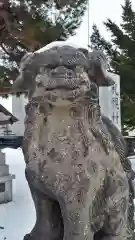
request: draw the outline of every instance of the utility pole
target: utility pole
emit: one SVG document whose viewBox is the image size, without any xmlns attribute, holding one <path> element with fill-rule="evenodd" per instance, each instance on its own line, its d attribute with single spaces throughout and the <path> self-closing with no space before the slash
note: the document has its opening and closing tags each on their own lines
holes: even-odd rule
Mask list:
<svg viewBox="0 0 135 240">
<path fill-rule="evenodd" d="M 88 49 L 89 51 L 89 47 L 90 43 L 89 45 L 90 41 L 90 0 L 88 0 Z"/>
</svg>

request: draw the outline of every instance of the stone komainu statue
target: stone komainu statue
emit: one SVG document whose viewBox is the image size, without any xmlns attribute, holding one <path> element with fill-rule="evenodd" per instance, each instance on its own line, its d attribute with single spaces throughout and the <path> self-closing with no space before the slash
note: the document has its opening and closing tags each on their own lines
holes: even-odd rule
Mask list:
<svg viewBox="0 0 135 240">
<path fill-rule="evenodd" d="M 23 239 L 34 240 L 59 240 L 100 239 L 104 240 L 123 239 L 127 231 L 127 220 L 129 197 L 129 188 L 128 179 L 120 161 L 119 155 L 115 149 L 111 136 L 105 125 L 101 120 L 100 109 L 98 102 L 93 96 L 93 90 L 98 86 L 108 86 L 114 82 L 107 74 L 105 63 L 105 59 L 98 53 L 93 54 L 91 60 L 91 66 L 86 55 L 82 51 L 74 47 L 66 46 L 54 47 L 42 52 L 27 55 L 22 60 L 20 68 L 20 74 L 15 82 L 14 89 L 29 90 L 29 102 L 26 108 L 25 131 L 23 145 L 23 151 L 26 164 L 26 176 L 36 208 L 36 223 L 31 233 L 26 235 Z"/>
</svg>

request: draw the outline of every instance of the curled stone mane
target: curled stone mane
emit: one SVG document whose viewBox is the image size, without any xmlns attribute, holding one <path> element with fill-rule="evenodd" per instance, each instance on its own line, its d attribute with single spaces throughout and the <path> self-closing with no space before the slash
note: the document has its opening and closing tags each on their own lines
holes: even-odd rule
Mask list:
<svg viewBox="0 0 135 240">
<path fill-rule="evenodd" d="M 134 185 L 133 181 L 135 178 L 135 173 L 132 168 L 130 160 L 127 157 L 127 146 L 125 141 L 124 138 L 120 132 L 112 122 L 110 119 L 105 116 L 102 116 L 102 120 L 111 135 L 112 140 L 115 148 L 120 157 L 120 160 L 124 170 L 126 172 L 129 184 L 129 204 L 128 211 L 127 228 L 127 232 L 125 238 L 126 239 L 131 239 L 133 238 L 134 230 L 134 200 L 135 196 L 134 191 Z"/>
</svg>

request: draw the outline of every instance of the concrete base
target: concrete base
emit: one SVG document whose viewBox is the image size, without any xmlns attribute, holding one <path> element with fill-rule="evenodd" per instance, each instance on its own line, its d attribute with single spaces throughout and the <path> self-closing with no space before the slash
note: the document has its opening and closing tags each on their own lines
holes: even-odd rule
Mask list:
<svg viewBox="0 0 135 240">
<path fill-rule="evenodd" d="M 9 176 L 0 177 L 0 204 L 4 203 L 8 203 L 8 202 L 12 201 L 12 180 L 15 179 L 15 175 L 7 175 Z"/>
</svg>

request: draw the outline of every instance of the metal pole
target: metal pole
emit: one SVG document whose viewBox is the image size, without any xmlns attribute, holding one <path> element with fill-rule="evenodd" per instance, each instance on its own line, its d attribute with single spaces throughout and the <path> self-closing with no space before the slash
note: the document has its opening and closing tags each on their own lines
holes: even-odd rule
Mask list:
<svg viewBox="0 0 135 240">
<path fill-rule="evenodd" d="M 89 49 L 89 45 L 90 31 L 90 0 L 88 0 L 88 51 Z"/>
</svg>

